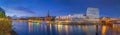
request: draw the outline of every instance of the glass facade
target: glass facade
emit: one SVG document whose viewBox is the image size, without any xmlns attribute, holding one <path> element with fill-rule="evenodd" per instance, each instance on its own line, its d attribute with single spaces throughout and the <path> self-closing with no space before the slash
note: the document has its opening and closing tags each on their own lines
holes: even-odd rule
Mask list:
<svg viewBox="0 0 120 35">
<path fill-rule="evenodd" d="M 87 9 L 87 17 L 91 19 L 98 18 L 99 18 L 99 9 L 98 8 L 94 8 L 90 7 L 88 8 Z"/>
</svg>

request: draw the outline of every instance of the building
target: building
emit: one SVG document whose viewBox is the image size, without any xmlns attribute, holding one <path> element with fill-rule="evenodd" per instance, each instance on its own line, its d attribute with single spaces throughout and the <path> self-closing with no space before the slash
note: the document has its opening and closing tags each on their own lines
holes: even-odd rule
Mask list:
<svg viewBox="0 0 120 35">
<path fill-rule="evenodd" d="M 45 21 L 52 21 L 52 16 L 50 16 L 49 11 L 48 12 L 45 18 Z"/>
<path fill-rule="evenodd" d="M 85 18 L 87 17 L 83 14 L 75 14 L 71 16 L 74 18 Z"/>
<path fill-rule="evenodd" d="M 91 19 L 99 18 L 99 9 L 98 8 L 94 8 L 90 7 L 88 8 L 87 9 L 87 16 L 90 20 Z"/>
<path fill-rule="evenodd" d="M 108 24 L 106 25 L 111 24 L 113 23 L 113 20 L 111 18 L 107 17 L 101 17 L 99 21 L 101 24 Z"/>
<path fill-rule="evenodd" d="M 71 21 L 72 17 L 71 15 L 66 15 L 68 16 L 56 16 L 55 20 L 56 18 L 56 21 Z"/>
<path fill-rule="evenodd" d="M 87 18 L 86 17 L 84 14 L 83 14 L 76 14 L 72 15 L 72 21 L 82 21 Z"/>
</svg>

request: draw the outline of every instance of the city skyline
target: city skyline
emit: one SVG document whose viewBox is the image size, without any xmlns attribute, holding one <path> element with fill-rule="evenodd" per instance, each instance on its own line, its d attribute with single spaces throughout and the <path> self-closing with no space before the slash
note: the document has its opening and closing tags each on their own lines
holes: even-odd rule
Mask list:
<svg viewBox="0 0 120 35">
<path fill-rule="evenodd" d="M 115 17 L 119 17 L 120 7 L 118 6 L 120 6 L 119 2 L 120 4 L 119 0 L 108 0 L 110 1 L 106 0 L 56 0 L 58 1 L 54 0 L 16 0 L 18 1 L 14 0 L 1 0 L 0 2 L 0 6 L 4 9 L 7 15 L 12 16 L 14 15 L 19 16 L 46 16 L 48 10 L 50 10 L 50 15 L 53 16 L 58 16 L 72 14 L 85 14 L 87 10 L 88 7 L 92 7 L 99 8 L 100 12 L 100 16 Z M 104 3 L 101 3 L 102 2 Z"/>
<path fill-rule="evenodd" d="M 0 0 L 0 35 L 120 35 L 120 13 L 119 15 L 120 11 L 120 0 Z"/>
</svg>

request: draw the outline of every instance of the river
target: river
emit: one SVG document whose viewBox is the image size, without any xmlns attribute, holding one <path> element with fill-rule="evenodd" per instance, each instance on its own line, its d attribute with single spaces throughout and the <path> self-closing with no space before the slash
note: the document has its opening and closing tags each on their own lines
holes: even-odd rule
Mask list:
<svg viewBox="0 0 120 35">
<path fill-rule="evenodd" d="M 23 21 L 21 22 L 17 21 L 13 21 L 12 24 L 13 25 L 12 28 L 18 35 L 120 35 L 120 29 L 119 31 L 120 27 L 120 24 L 113 24 L 112 26 L 102 25 L 97 26 L 95 25 L 62 25 L 58 24 L 60 25 L 56 24 L 49 24 L 45 22 L 40 22 L 42 23 L 38 22 L 31 22 Z"/>
</svg>

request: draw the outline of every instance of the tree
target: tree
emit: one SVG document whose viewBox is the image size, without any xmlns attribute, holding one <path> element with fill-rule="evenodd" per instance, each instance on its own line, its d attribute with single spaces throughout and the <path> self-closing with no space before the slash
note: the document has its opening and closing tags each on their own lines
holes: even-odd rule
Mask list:
<svg viewBox="0 0 120 35">
<path fill-rule="evenodd" d="M 6 16 L 4 10 L 0 10 L 0 18 L 5 18 Z"/>
</svg>

